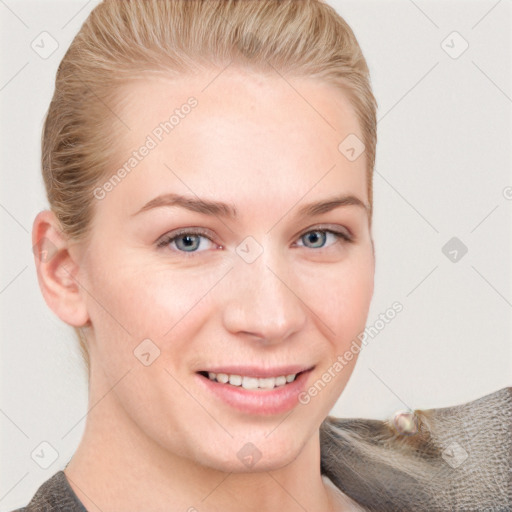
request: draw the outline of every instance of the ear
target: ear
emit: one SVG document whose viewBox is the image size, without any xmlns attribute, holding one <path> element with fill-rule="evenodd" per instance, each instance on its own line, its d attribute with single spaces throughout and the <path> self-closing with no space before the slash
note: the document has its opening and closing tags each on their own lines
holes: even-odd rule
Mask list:
<svg viewBox="0 0 512 512">
<path fill-rule="evenodd" d="M 60 228 L 60 224 L 54 213 L 49 210 L 44 210 L 37 215 L 33 223 L 32 234 L 32 244 L 39 285 L 46 303 L 61 320 L 70 325 L 78 327 L 84 325 L 89 322 L 89 318 L 84 297 L 85 292 L 77 278 L 80 268 L 72 256 L 68 239 Z"/>
</svg>

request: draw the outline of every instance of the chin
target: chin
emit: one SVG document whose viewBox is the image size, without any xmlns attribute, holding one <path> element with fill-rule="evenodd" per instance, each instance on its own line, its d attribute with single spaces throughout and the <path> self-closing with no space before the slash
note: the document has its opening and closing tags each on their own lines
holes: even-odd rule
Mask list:
<svg viewBox="0 0 512 512">
<path fill-rule="evenodd" d="M 294 433 L 283 430 L 279 436 L 277 432 L 278 428 L 266 438 L 264 433 L 259 433 L 251 437 L 246 435 L 238 436 L 222 444 L 216 443 L 214 451 L 205 447 L 202 455 L 196 455 L 196 460 L 201 464 L 222 472 L 243 473 L 253 473 L 278 470 L 290 464 L 297 458 L 308 441 L 304 434 Z"/>
</svg>

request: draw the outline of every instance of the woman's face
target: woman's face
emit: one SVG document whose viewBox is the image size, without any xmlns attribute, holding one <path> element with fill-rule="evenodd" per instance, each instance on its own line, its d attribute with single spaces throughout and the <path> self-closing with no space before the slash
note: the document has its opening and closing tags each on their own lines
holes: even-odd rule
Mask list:
<svg viewBox="0 0 512 512">
<path fill-rule="evenodd" d="M 295 459 L 329 412 L 348 381 L 358 355 L 340 365 L 340 359 L 364 329 L 373 289 L 374 255 L 367 208 L 366 155 L 353 159 L 354 135 L 338 148 L 350 133 L 363 139 L 357 119 L 343 93 L 321 82 L 244 74 L 229 68 L 223 72 L 172 81 L 154 78 L 126 86 L 115 114 L 122 121 L 115 125 L 118 148 L 106 182 L 96 189 L 95 212 L 91 241 L 81 261 L 79 279 L 90 320 L 91 388 L 115 401 L 116 424 L 133 426 L 168 451 L 218 469 L 237 472 L 280 467 Z M 283 377 L 299 373 L 292 382 L 283 384 Z M 218 375 L 221 382 L 210 380 L 208 372 Z M 351 196 L 335 205 L 332 201 Z M 307 391 L 316 384 L 317 393 Z M 328 206 L 312 208 L 318 202 Z"/>
</svg>

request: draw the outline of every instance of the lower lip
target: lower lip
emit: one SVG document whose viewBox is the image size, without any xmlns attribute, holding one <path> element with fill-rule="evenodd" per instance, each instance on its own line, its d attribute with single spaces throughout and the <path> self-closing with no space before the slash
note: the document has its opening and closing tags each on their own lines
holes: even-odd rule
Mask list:
<svg viewBox="0 0 512 512">
<path fill-rule="evenodd" d="M 292 409 L 298 402 L 298 396 L 305 388 L 311 370 L 307 370 L 298 375 L 293 382 L 268 390 L 248 390 L 240 386 L 234 386 L 229 384 L 225 384 L 210 380 L 209 378 L 199 374 L 195 374 L 201 385 L 206 387 L 213 394 L 227 404 L 245 413 L 251 414 L 268 415 L 273 415 L 286 412 Z"/>
</svg>

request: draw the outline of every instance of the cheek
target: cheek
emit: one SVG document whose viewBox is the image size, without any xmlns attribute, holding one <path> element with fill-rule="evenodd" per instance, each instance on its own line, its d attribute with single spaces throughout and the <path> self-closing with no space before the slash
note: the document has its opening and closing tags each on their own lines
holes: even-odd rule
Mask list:
<svg viewBox="0 0 512 512">
<path fill-rule="evenodd" d="M 323 274 L 319 273 L 315 276 L 316 280 L 315 292 L 309 295 L 311 302 L 316 305 L 314 309 L 329 328 L 326 332 L 326 336 L 330 339 L 335 339 L 337 344 L 343 344 L 363 330 L 366 322 L 374 287 L 374 266 L 372 253 L 362 251 L 359 255 L 339 265 L 337 269 L 327 268 Z M 310 276 L 312 280 L 314 276 Z"/>
<path fill-rule="evenodd" d="M 135 256 L 131 258 L 125 254 L 122 267 L 107 262 L 117 261 L 111 252 L 109 257 L 105 254 L 103 260 L 106 264 L 96 261 L 95 271 L 88 278 L 89 296 L 89 311 L 101 357 L 105 358 L 115 352 L 115 360 L 128 358 L 132 362 L 134 349 L 146 338 L 152 339 L 162 350 L 167 350 L 170 345 L 168 340 L 175 339 L 174 348 L 178 349 L 176 337 L 184 339 L 186 333 L 189 337 L 194 326 L 190 321 L 202 310 L 200 302 L 209 293 L 226 269 L 206 272 L 182 268 L 170 269 L 169 264 L 158 262 L 150 265 L 140 263 Z"/>
<path fill-rule="evenodd" d="M 360 326 L 366 323 L 368 311 L 373 293 L 373 287 L 374 277 L 373 272 L 368 266 L 362 265 L 357 265 L 345 271 L 336 283 L 336 289 L 332 289 L 330 298 L 337 309 L 337 312 L 333 312 L 332 317 L 336 322 L 337 318 L 344 325 L 349 325 Z"/>
<path fill-rule="evenodd" d="M 324 345 L 325 350 L 323 359 L 315 381 L 311 382 L 303 397 L 304 403 L 316 400 L 321 414 L 327 415 L 334 405 L 345 388 L 355 367 L 361 348 L 361 342 L 359 336 L 365 329 L 374 286 L 374 269 L 373 256 L 363 257 L 350 265 L 340 266 L 340 271 L 334 275 L 330 272 L 331 278 L 324 281 L 321 287 L 321 294 L 317 295 L 316 300 L 318 315 L 329 327 L 323 329 L 325 336 L 330 342 L 329 346 Z M 323 323 L 319 321 L 318 326 Z"/>
</svg>

